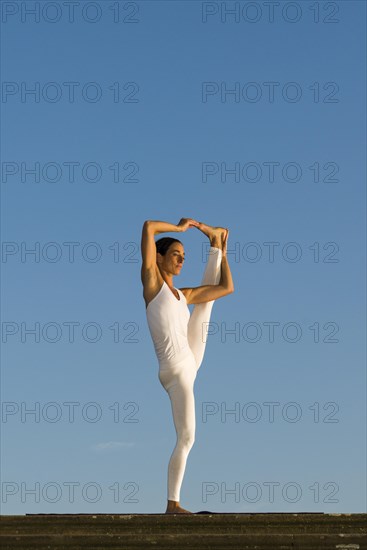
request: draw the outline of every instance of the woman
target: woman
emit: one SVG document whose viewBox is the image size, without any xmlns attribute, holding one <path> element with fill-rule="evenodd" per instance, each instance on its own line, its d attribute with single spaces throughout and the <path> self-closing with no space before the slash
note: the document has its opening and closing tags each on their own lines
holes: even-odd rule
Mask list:
<svg viewBox="0 0 367 550">
<path fill-rule="evenodd" d="M 142 256 L 141 276 L 148 324 L 159 364 L 159 380 L 170 397 L 174 423 L 177 435 L 177 442 L 170 459 L 168 469 L 168 500 L 166 513 L 192 513 L 180 506 L 180 492 L 188 455 L 194 442 L 195 432 L 195 415 L 194 382 L 203 358 L 206 344 L 203 337 L 203 329 L 209 322 L 214 300 L 234 292 L 234 286 L 226 255 L 228 230 L 220 227 L 213 227 L 189 218 L 182 218 L 178 225 L 157 221 L 148 220 L 143 225 L 141 246 Z M 184 248 L 180 240 L 167 237 L 162 238 L 155 242 L 154 235 L 166 232 L 183 232 L 191 227 L 195 227 L 204 233 L 210 240 L 210 251 L 201 286 L 193 288 L 184 288 L 178 289 L 173 286 L 173 277 L 180 274 L 185 257 Z M 190 316 L 188 304 L 196 304 Z"/>
</svg>

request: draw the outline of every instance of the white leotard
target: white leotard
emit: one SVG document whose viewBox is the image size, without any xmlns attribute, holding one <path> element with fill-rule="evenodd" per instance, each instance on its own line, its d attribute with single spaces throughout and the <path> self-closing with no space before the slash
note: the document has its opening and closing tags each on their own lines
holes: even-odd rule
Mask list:
<svg viewBox="0 0 367 550">
<path fill-rule="evenodd" d="M 146 314 L 149 328 L 159 364 L 159 380 L 167 392 L 171 401 L 173 418 L 177 436 L 177 442 L 170 459 L 168 467 L 167 492 L 167 499 L 179 502 L 181 485 L 183 478 L 188 454 L 194 442 L 195 434 L 195 415 L 194 382 L 205 352 L 206 340 L 202 336 L 202 327 L 208 325 L 212 308 L 214 301 L 195 304 L 191 315 L 184 294 L 178 289 L 180 300 L 175 297 L 165 281 L 160 290 L 146 308 Z M 220 279 L 222 251 L 212 246 L 202 281 L 202 285 L 217 285 Z"/>
<path fill-rule="evenodd" d="M 149 303 L 146 310 L 147 320 L 150 332 L 159 364 L 161 369 L 168 368 L 173 366 L 192 354 L 188 341 L 188 324 L 190 317 L 190 311 L 184 294 L 178 289 L 180 300 L 175 297 L 165 281 L 158 293 Z"/>
</svg>

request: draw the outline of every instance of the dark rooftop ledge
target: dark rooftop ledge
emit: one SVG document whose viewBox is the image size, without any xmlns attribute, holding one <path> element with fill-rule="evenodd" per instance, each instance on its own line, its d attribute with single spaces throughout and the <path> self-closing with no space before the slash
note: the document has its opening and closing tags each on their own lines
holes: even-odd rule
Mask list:
<svg viewBox="0 0 367 550">
<path fill-rule="evenodd" d="M 3 550 L 46 550 L 112 549 L 131 550 L 154 548 L 159 549 L 227 549 L 306 550 L 367 550 L 367 514 L 302 512 L 290 513 L 252 513 L 220 513 L 184 515 L 148 514 L 34 514 L 1 516 L 1 528 L 0 545 Z"/>
</svg>

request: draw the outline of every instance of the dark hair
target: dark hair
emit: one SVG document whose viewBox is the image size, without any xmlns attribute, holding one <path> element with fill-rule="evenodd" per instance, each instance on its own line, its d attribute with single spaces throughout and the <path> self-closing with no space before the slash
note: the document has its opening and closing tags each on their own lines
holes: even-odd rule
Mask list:
<svg viewBox="0 0 367 550">
<path fill-rule="evenodd" d="M 174 238 L 168 237 L 162 237 L 156 241 L 156 248 L 157 252 L 164 256 L 171 245 L 175 242 L 182 244 L 179 240 Z"/>
</svg>

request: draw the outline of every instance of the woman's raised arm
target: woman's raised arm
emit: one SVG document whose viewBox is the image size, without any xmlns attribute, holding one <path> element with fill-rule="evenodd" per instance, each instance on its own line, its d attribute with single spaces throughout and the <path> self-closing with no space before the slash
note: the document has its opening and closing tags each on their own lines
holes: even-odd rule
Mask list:
<svg viewBox="0 0 367 550">
<path fill-rule="evenodd" d="M 182 218 L 177 225 L 162 221 L 147 220 L 147 222 L 152 229 L 155 235 L 156 234 L 167 232 L 183 232 L 187 230 L 191 226 L 197 226 L 200 224 L 196 220 L 189 218 Z"/>
<path fill-rule="evenodd" d="M 143 225 L 141 242 L 142 266 L 142 272 L 146 272 L 146 271 L 156 267 L 156 248 L 154 235 L 166 232 L 183 232 L 192 226 L 198 226 L 199 222 L 190 218 L 181 218 L 180 222 L 177 225 L 162 221 L 146 220 Z"/>
</svg>

